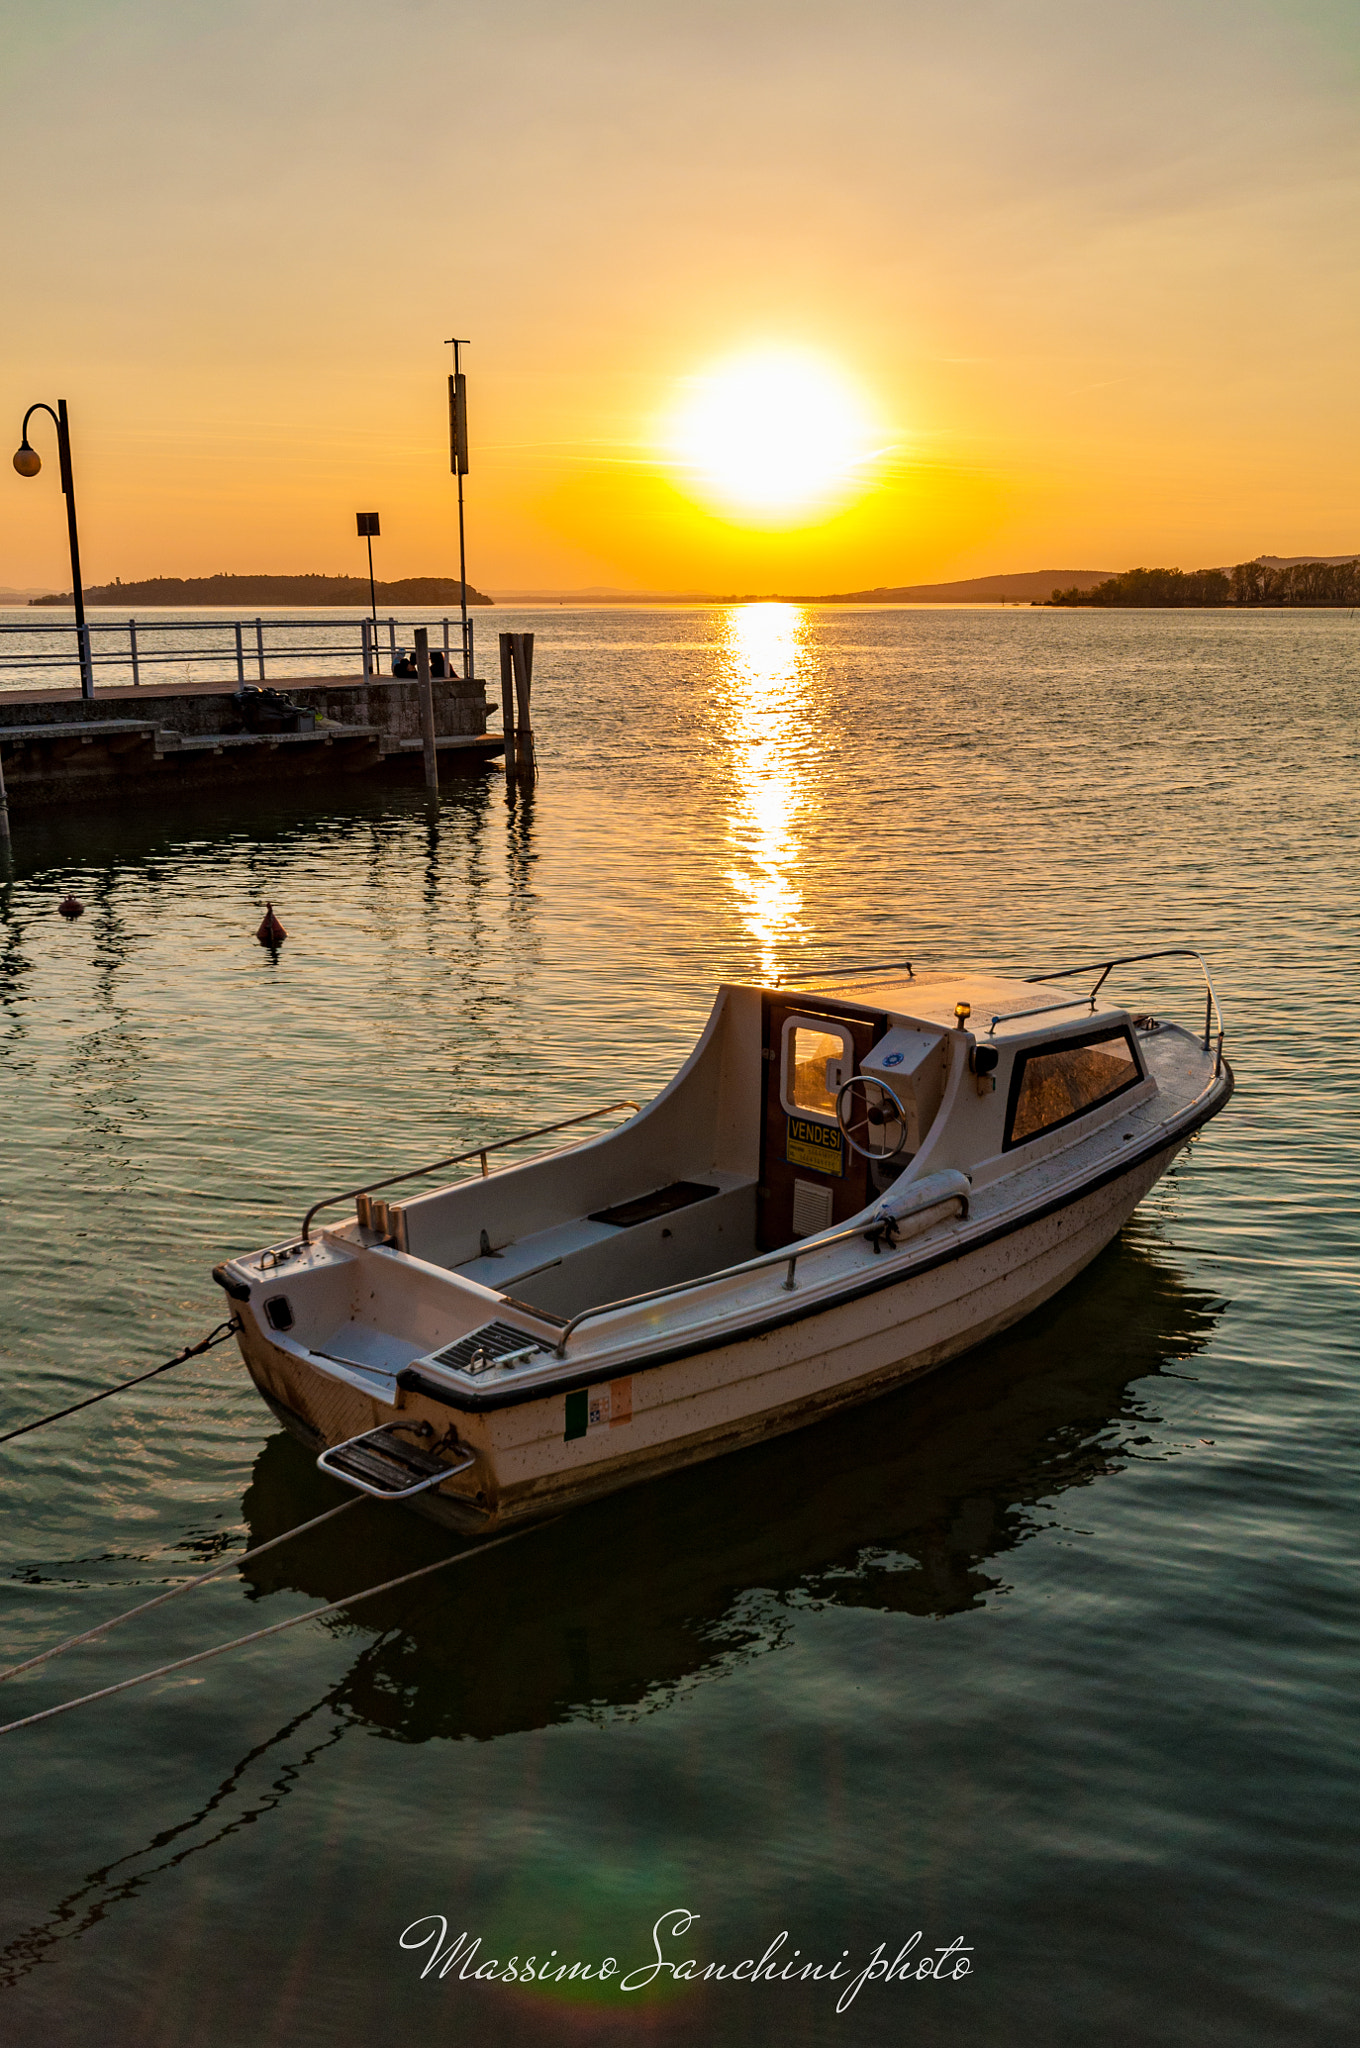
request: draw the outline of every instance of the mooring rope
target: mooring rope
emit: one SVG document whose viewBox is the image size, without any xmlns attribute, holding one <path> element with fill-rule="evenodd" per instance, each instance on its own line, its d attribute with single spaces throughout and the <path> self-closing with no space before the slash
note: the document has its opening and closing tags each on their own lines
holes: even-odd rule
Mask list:
<svg viewBox="0 0 1360 2048">
<path fill-rule="evenodd" d="M 328 1604 L 159 1667 L 0 1726 L 0 1736 L 157 1679 L 278 1634 L 296 1626 L 333 1614 L 454 1565 L 460 1564 L 532 1532 L 526 1529 L 508 1534 Z"/>
<path fill-rule="evenodd" d="M 226 1340 L 238 1327 L 235 1317 L 218 1326 L 206 1337 L 160 1365 L 113 1386 L 106 1388 L 51 1414 L 0 1435 L 0 1444 L 6 1443 L 152 1378 L 185 1362 Z"/>
<path fill-rule="evenodd" d="M 230 1570 L 239 1568 L 277 1546 L 317 1527 L 363 1502 L 367 1495 L 357 1493 L 308 1521 L 241 1554 L 227 1556 L 207 1571 L 87 1630 L 64 1640 L 11 1667 L 0 1672 L 0 1684 L 79 1645 L 101 1637 L 122 1624 L 194 1589 Z"/>
</svg>

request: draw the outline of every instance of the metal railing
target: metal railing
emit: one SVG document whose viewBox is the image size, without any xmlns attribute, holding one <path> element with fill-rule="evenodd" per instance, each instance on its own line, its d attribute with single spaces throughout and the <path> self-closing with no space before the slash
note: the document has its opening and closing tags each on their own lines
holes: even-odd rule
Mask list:
<svg viewBox="0 0 1360 2048">
<path fill-rule="evenodd" d="M 602 1107 L 449 1156 L 322 1199 L 312 1205 L 303 1221 L 299 1243 L 305 1246 L 311 1242 L 310 1230 L 313 1219 L 324 1208 L 352 1200 L 357 1203 L 384 1189 L 414 1178 L 430 1175 L 474 1159 L 480 1159 L 482 1177 L 491 1177 L 487 1162 L 489 1154 L 537 1139 L 626 1109 L 636 1114 L 641 1106 L 631 1101 L 621 1100 Z M 563 1152 L 574 1148 L 567 1146 L 558 1149 Z"/>
<path fill-rule="evenodd" d="M 834 1232 L 809 1237 L 798 1244 L 691 1279 L 669 1284 L 629 1297 L 583 1309 L 561 1328 L 554 1355 L 565 1360 L 567 1340 L 585 1321 L 782 1265 L 788 1269 L 781 1291 L 795 1290 L 797 1260 L 819 1250 L 856 1238 L 871 1242 L 877 1254 L 881 1237 L 899 1222 L 949 1202 L 959 1201 L 963 1219 L 969 1215 L 970 1190 L 966 1176 L 946 1168 L 939 1177 L 965 1181 L 965 1187 L 937 1188 L 926 1194 L 932 1175 L 916 1185 L 925 1198 L 885 1216 L 874 1215 Z M 889 1235 L 890 1249 L 895 1248 Z"/>
<path fill-rule="evenodd" d="M 848 978 L 854 976 L 900 972 L 904 970 L 909 978 L 915 978 L 912 961 L 897 961 L 886 963 L 857 963 L 798 969 L 796 980 L 793 971 L 780 973 L 776 978 L 775 988 L 806 986 L 809 982 Z"/>
<path fill-rule="evenodd" d="M 445 676 L 454 676 L 462 633 L 458 619 L 380 618 L 376 638 L 371 617 L 261 616 L 250 618 L 90 618 L 79 628 L 63 620 L 0 621 L 0 699 L 11 680 L 31 677 L 46 684 L 52 671 L 51 688 L 79 682 L 81 651 L 89 675 L 103 669 L 105 687 L 141 686 L 144 670 L 182 665 L 186 680 L 265 684 L 272 664 L 275 681 L 301 680 L 297 662 L 345 664 L 348 673 L 376 676 L 397 662 L 399 628 L 406 643 L 418 624 L 426 623 L 433 642 L 441 634 Z M 471 620 L 464 680 L 475 674 Z"/>
<path fill-rule="evenodd" d="M 1205 984 L 1206 1000 L 1203 1048 L 1206 1053 L 1210 1048 L 1213 1023 L 1217 1020 L 1217 1055 L 1215 1074 L 1221 1070 L 1225 1025 L 1210 971 L 1200 951 L 1190 947 L 1175 947 L 1074 965 L 1026 977 L 1029 982 L 1036 984 L 1094 973 L 1098 976 L 1086 997 L 1011 1013 L 999 1013 L 993 1017 L 987 1036 L 994 1035 L 998 1024 L 1084 1005 L 1094 1012 L 1099 992 L 1114 968 L 1161 959 L 1192 958 L 1198 963 Z"/>
</svg>

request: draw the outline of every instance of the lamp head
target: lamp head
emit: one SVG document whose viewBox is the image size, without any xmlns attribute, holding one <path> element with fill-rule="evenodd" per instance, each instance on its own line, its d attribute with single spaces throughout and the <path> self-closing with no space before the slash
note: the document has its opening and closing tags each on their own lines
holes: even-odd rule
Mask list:
<svg viewBox="0 0 1360 2048">
<path fill-rule="evenodd" d="M 14 468 L 21 476 L 32 477 L 39 473 L 41 466 L 41 459 L 25 438 L 13 459 Z"/>
</svg>

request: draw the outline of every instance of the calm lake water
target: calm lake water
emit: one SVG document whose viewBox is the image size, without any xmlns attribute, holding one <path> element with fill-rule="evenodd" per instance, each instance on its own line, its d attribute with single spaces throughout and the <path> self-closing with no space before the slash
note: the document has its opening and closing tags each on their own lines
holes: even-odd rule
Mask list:
<svg viewBox="0 0 1360 2048">
<path fill-rule="evenodd" d="M 1239 1092 L 1099 1262 L 1046 1311 L 933 1380 L 798 1436 L 588 1508 L 410 1591 L 5 1739 L 0 2025 L 6 2043 L 171 2048 L 420 2041 L 895 2044 L 1317 2044 L 1353 2038 L 1355 1977 L 1356 1313 L 1357 622 L 1347 616 L 756 608 L 479 615 L 479 629 L 533 627 L 542 785 L 511 810 L 497 774 L 448 787 L 436 825 L 408 792 L 19 823 L 0 939 L 4 1427 L 167 1356 L 220 1319 L 214 1261 L 289 1232 L 321 1191 L 664 1082 L 698 1033 L 716 983 L 830 958 L 992 962 L 1022 971 L 1186 941 L 1204 946 L 1218 975 Z M 223 1350 L 3 1451 L 0 1636 L 8 1664 L 318 1511 L 334 1497 Z M 32 1711 L 445 1555 L 453 1538 L 376 1504 L 4 1689 L 7 1714 Z M 702 1916 L 665 1953 L 731 1966 L 768 1948 L 858 1975 L 879 1946 L 968 1944 L 962 1981 L 870 1983 L 838 2014 L 844 1982 L 513 1984 L 422 1978 L 400 1932 L 435 1913 L 498 1959 L 649 1963 L 654 1921 L 673 1908 Z M 1195 1018 L 1191 984 L 1147 978 L 1125 993 Z M 268 897 L 291 933 L 276 962 L 251 937 Z M 88 906 L 70 926 L 55 911 L 68 888 Z"/>
</svg>

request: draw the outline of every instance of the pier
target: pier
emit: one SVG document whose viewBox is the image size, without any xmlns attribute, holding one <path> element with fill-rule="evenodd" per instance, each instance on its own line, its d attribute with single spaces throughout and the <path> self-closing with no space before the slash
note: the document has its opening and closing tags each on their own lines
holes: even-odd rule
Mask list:
<svg viewBox="0 0 1360 2048">
<path fill-rule="evenodd" d="M 98 800 L 142 800 L 157 794 L 328 776 L 420 775 L 425 748 L 419 676 L 380 676 L 367 631 L 359 654 L 366 672 L 300 675 L 280 673 L 301 650 L 280 650 L 266 684 L 263 657 L 257 662 L 260 681 L 244 679 L 234 658 L 224 677 L 220 658 L 209 664 L 219 672 L 198 680 L 104 685 L 91 698 L 78 687 L 0 688 L 0 768 L 13 822 L 34 810 Z M 444 673 L 430 679 L 435 749 L 442 769 L 476 771 L 504 751 L 501 733 L 487 730 L 487 694 L 481 678 Z M 317 647 L 313 639 L 306 654 L 354 663 L 354 648 Z M 345 622 L 347 640 L 355 638 L 353 622 Z"/>
</svg>

